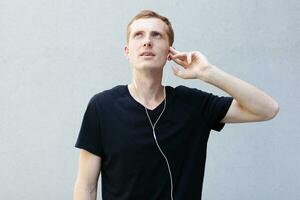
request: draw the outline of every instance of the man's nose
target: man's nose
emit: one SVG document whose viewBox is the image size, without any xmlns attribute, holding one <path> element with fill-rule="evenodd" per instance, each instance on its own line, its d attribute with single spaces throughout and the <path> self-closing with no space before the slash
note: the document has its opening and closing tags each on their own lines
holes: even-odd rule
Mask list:
<svg viewBox="0 0 300 200">
<path fill-rule="evenodd" d="M 146 38 L 144 42 L 144 45 L 142 46 L 146 47 L 148 46 L 151 47 L 152 45 L 152 43 L 150 38 Z"/>
</svg>

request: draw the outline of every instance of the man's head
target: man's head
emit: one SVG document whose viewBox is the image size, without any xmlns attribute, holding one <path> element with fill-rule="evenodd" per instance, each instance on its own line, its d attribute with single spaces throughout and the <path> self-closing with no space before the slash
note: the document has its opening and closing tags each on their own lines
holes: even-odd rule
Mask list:
<svg viewBox="0 0 300 200">
<path fill-rule="evenodd" d="M 129 23 L 127 27 L 127 44 L 124 49 L 125 56 L 134 67 L 156 67 L 161 68 L 165 65 L 169 52 L 169 47 L 172 46 L 174 39 L 174 33 L 171 24 L 167 18 L 156 13 L 156 12 L 148 10 L 143 10 L 134 17 Z"/>
<path fill-rule="evenodd" d="M 173 29 L 169 20 L 169 19 L 153 11 L 149 10 L 144 10 L 140 12 L 128 23 L 127 28 L 127 35 L 126 40 L 127 38 L 127 44 L 128 44 L 131 31 L 131 26 L 133 22 L 139 19 L 156 18 L 162 20 L 167 26 L 167 32 L 166 32 L 168 36 L 169 44 L 171 46 L 173 45 L 174 39 L 174 34 Z"/>
</svg>

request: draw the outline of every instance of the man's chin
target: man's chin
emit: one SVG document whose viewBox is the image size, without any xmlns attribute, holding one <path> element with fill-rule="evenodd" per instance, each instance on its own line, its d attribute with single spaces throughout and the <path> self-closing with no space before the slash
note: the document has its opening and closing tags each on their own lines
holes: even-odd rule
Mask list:
<svg viewBox="0 0 300 200">
<path fill-rule="evenodd" d="M 162 70 L 165 65 L 167 60 L 164 61 L 166 62 L 161 63 L 163 62 L 157 62 L 156 60 L 156 62 L 153 60 L 144 60 L 146 61 L 137 62 L 132 66 L 135 66 L 135 68 L 140 69 L 158 69 Z"/>
<path fill-rule="evenodd" d="M 148 69 L 149 71 L 150 69 L 155 70 L 162 70 L 163 68 L 163 66 L 152 63 L 142 63 L 138 65 L 135 65 L 136 70 L 137 69 L 146 70 Z"/>
</svg>

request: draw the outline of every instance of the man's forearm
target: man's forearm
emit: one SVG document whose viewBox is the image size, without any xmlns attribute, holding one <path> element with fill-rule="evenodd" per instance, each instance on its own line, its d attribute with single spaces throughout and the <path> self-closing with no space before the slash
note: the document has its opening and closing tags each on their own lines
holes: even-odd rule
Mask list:
<svg viewBox="0 0 300 200">
<path fill-rule="evenodd" d="M 93 186 L 94 187 L 89 187 L 85 185 L 80 185 L 82 184 L 75 183 L 74 189 L 73 200 L 96 200 L 97 196 L 97 185 Z"/>
<path fill-rule="evenodd" d="M 219 88 L 223 90 L 232 96 L 241 106 L 254 114 L 266 117 L 267 118 L 274 116 L 278 111 L 278 105 L 276 101 L 271 97 L 261 90 L 246 82 L 238 78 L 223 71 L 217 67 L 212 65 L 206 72 L 204 77 L 201 77 L 201 81 L 202 80 Z"/>
</svg>

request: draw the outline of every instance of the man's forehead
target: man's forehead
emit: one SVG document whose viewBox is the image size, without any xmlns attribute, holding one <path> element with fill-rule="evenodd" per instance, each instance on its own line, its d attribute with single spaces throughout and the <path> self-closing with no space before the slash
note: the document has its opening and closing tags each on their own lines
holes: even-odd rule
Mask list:
<svg viewBox="0 0 300 200">
<path fill-rule="evenodd" d="M 139 31 L 143 30 L 148 31 L 155 31 L 166 32 L 167 30 L 167 26 L 161 19 L 155 18 L 142 18 L 137 20 L 136 20 L 132 23 L 130 29 L 131 27 L 131 32 Z"/>
</svg>

